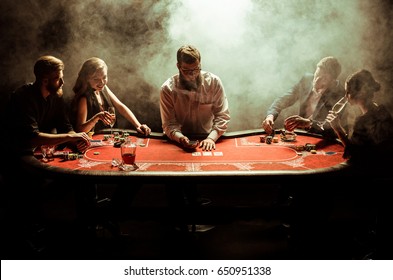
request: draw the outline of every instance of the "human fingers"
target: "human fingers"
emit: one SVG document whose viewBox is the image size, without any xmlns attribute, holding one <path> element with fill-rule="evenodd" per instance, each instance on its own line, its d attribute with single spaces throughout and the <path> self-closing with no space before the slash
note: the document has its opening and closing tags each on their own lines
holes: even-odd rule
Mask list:
<svg viewBox="0 0 393 280">
<path fill-rule="evenodd" d="M 78 141 L 76 145 L 79 152 L 80 151 L 82 153 L 84 153 L 90 146 L 90 142 L 87 143 L 83 141 Z"/>
<path fill-rule="evenodd" d="M 284 126 L 285 130 L 287 130 L 291 131 L 292 129 L 292 125 L 293 125 L 291 120 L 286 119 L 284 122 Z"/>
<path fill-rule="evenodd" d="M 80 141 L 81 140 L 87 144 L 90 143 L 90 139 L 91 140 L 87 133 L 83 132 L 82 132 L 78 135 L 80 139 L 81 137 Z"/>
<path fill-rule="evenodd" d="M 285 121 L 284 126 L 285 130 L 292 131 L 297 127 L 295 126 L 297 126 L 295 121 L 291 120 L 286 122 Z"/>
<path fill-rule="evenodd" d="M 265 119 L 262 124 L 263 129 L 269 134 L 272 132 L 273 126 L 273 121 Z"/>
<path fill-rule="evenodd" d="M 284 121 L 284 125 L 288 124 L 288 125 L 292 124 L 298 120 L 299 118 L 299 116 L 297 115 L 292 115 L 294 116 L 287 117 Z"/>
<path fill-rule="evenodd" d="M 109 125 L 111 123 L 112 119 L 112 117 L 109 112 L 105 111 L 103 111 L 99 113 L 99 117 L 102 122 L 106 125 Z"/>
<path fill-rule="evenodd" d="M 182 146 L 187 146 L 189 142 L 189 139 L 185 136 L 181 137 L 179 140 L 180 144 L 184 145 Z"/>
<path fill-rule="evenodd" d="M 150 135 L 151 133 L 151 128 L 146 125 L 144 125 L 145 129 L 145 133 L 146 135 Z"/>
<path fill-rule="evenodd" d="M 284 120 L 284 126 L 286 130 L 293 130 L 297 127 L 302 123 L 303 118 L 297 115 L 294 115 L 289 117 Z"/>
<path fill-rule="evenodd" d="M 336 114 L 331 111 L 331 113 L 329 113 L 326 117 L 326 121 L 330 123 L 336 120 L 337 118 L 337 114 Z"/>
<path fill-rule="evenodd" d="M 147 125 L 143 124 L 136 130 L 142 134 L 144 134 L 146 136 L 150 135 L 151 131 L 151 130 Z"/>
<path fill-rule="evenodd" d="M 208 139 L 203 140 L 200 145 L 201 149 L 205 151 L 210 151 L 214 149 L 215 149 L 215 142 L 212 140 L 208 138 Z"/>
</svg>

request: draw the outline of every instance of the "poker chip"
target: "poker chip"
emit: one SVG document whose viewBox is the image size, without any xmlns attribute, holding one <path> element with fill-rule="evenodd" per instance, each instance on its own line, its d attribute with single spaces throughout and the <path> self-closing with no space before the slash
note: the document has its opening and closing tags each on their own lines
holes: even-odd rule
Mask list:
<svg viewBox="0 0 393 280">
<path fill-rule="evenodd" d="M 64 160 L 74 160 L 78 159 L 79 155 L 76 153 L 71 153 L 68 152 L 64 153 Z"/>
<path fill-rule="evenodd" d="M 281 131 L 281 140 L 285 142 L 292 142 L 296 141 L 296 136 L 297 136 L 295 132 L 291 131 Z"/>
<path fill-rule="evenodd" d="M 316 150 L 316 145 L 314 144 L 306 143 L 305 146 L 305 150 L 311 152 L 311 150 Z"/>
<path fill-rule="evenodd" d="M 272 142 L 273 137 L 271 136 L 267 136 L 265 140 L 266 142 L 266 144 L 271 144 Z"/>
<path fill-rule="evenodd" d="M 295 148 L 296 151 L 304 151 L 305 149 L 306 148 L 302 145 L 296 145 Z"/>
<path fill-rule="evenodd" d="M 122 143 L 123 142 L 118 141 L 116 142 L 114 142 L 113 147 L 118 148 L 120 148 Z"/>
</svg>

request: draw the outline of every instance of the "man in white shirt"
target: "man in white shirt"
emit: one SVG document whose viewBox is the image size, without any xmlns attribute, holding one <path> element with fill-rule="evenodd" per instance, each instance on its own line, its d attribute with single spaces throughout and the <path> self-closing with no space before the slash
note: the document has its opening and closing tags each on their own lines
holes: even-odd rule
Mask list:
<svg viewBox="0 0 393 280">
<path fill-rule="evenodd" d="M 230 119 L 228 102 L 223 85 L 219 77 L 209 72 L 201 70 L 201 57 L 200 53 L 194 46 L 188 45 L 183 45 L 177 52 L 177 67 L 179 72 L 171 77 L 163 83 L 160 93 L 160 110 L 163 130 L 166 136 L 173 141 L 180 144 L 185 149 L 195 149 L 198 147 L 205 151 L 210 151 L 216 149 L 216 142 L 224 133 L 227 129 Z M 195 184 L 187 186 L 169 186 L 167 190 L 169 202 L 174 209 L 174 215 L 183 215 L 185 211 L 182 207 L 187 206 L 195 207 L 210 203 L 209 199 L 200 198 Z M 199 144 L 193 144 L 190 140 L 191 137 L 203 139 Z M 201 231 L 207 230 L 203 225 L 198 227 L 194 223 L 192 231 L 202 227 Z M 185 224 L 180 225 L 182 230 L 188 230 Z"/>
<path fill-rule="evenodd" d="M 227 129 L 230 118 L 228 104 L 223 85 L 219 77 L 209 72 L 201 71 L 201 57 L 199 52 L 194 46 L 186 45 L 180 48 L 177 53 L 177 66 L 179 73 L 172 76 L 162 85 L 160 93 L 160 110 L 163 130 L 167 137 L 174 141 L 180 143 L 183 147 L 188 148 L 190 139 L 185 135 L 204 135 L 206 138 L 199 143 L 199 147 L 203 150 L 209 151 L 215 149 L 216 141 Z"/>
</svg>

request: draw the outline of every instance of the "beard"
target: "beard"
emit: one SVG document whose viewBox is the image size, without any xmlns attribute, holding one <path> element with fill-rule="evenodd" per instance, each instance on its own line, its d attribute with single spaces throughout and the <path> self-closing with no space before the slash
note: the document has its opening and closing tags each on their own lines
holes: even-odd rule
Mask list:
<svg viewBox="0 0 393 280">
<path fill-rule="evenodd" d="M 47 89 L 51 96 L 52 95 L 56 95 L 60 97 L 63 95 L 63 90 L 61 86 L 59 87 L 60 86 L 55 86 L 51 84 L 50 83 L 47 87 Z"/>
<path fill-rule="evenodd" d="M 191 90 L 196 90 L 200 87 L 201 83 L 202 80 L 201 75 L 198 75 L 195 80 L 196 81 L 190 81 L 186 80 L 186 79 L 182 73 L 180 71 L 179 75 L 179 79 L 181 86 L 185 89 L 190 91 Z"/>
<path fill-rule="evenodd" d="M 313 92 L 319 95 L 323 94 L 328 88 L 328 85 L 324 84 L 316 83 L 318 82 L 313 82 L 313 86 L 312 88 Z"/>
</svg>

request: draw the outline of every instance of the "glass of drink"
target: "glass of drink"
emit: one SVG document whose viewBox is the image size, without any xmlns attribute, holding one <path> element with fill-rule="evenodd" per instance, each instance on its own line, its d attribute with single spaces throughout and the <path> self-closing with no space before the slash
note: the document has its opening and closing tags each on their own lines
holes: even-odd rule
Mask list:
<svg viewBox="0 0 393 280">
<path fill-rule="evenodd" d="M 41 152 L 43 157 L 42 160 L 44 162 L 53 161 L 54 159 L 54 154 L 55 146 L 51 145 L 42 145 L 41 148 Z"/>
<path fill-rule="evenodd" d="M 115 107 L 111 106 L 109 108 L 108 106 L 108 111 L 111 115 L 112 119 L 112 122 L 109 124 L 111 128 L 111 136 L 112 134 L 112 129 L 115 123 L 116 119 Z"/>
<path fill-rule="evenodd" d="M 343 110 L 345 106 L 348 102 L 347 98 L 345 96 L 338 100 L 337 103 L 332 107 L 331 111 L 333 111 L 333 113 L 337 115 L 338 114 Z M 317 124 L 323 131 L 324 129 L 324 125 L 326 124 L 327 120 L 325 119 L 326 120 L 317 122 Z"/>
<path fill-rule="evenodd" d="M 132 171 L 137 169 L 138 168 L 136 164 L 135 165 L 136 152 L 137 144 L 136 142 L 132 142 L 131 139 L 127 138 L 127 140 L 120 146 L 121 152 L 122 162 L 121 166 L 118 166 L 123 170 L 128 171 Z"/>
</svg>

